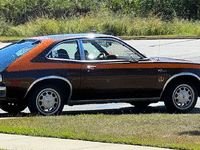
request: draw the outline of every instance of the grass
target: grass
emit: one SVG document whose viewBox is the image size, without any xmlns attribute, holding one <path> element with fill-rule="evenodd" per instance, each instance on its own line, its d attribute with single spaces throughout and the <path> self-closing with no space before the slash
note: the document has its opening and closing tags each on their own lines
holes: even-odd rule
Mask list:
<svg viewBox="0 0 200 150">
<path fill-rule="evenodd" d="M 0 120 L 0 132 L 4 133 L 21 134 L 35 136 L 55 137 L 59 138 L 74 139 L 79 139 L 84 140 L 105 142 L 130 144 L 145 145 L 160 147 L 165 147 L 181 149 L 200 149 L 200 128 L 199 124 L 200 120 L 200 114 L 163 114 L 155 113 L 153 114 L 135 114 L 113 115 L 105 115 L 101 114 L 95 115 L 82 115 L 68 116 L 34 117 L 25 117 L 21 118 L 9 119 Z"/>
<path fill-rule="evenodd" d="M 174 35 L 183 36 L 200 35 L 200 21 L 192 21 L 175 19 L 170 22 L 164 21 L 162 19 L 155 16 L 150 16 L 146 18 L 135 17 L 134 15 L 125 15 L 115 14 L 111 12 L 107 11 L 100 11 L 96 13 L 90 13 L 86 15 L 82 16 L 68 18 L 58 19 L 50 19 L 46 17 L 40 18 L 35 19 L 37 20 L 31 20 L 27 23 L 16 26 L 9 26 L 9 29 L 3 30 L 1 36 L 31 37 L 35 36 L 55 34 L 80 33 L 90 32 L 94 30 L 100 33 L 104 33 L 119 36 L 142 36 L 165 35 Z"/>
</svg>

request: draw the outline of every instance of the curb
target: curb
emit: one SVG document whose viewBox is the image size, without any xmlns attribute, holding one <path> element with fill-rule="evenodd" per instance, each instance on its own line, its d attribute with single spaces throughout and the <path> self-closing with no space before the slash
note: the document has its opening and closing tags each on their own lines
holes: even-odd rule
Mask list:
<svg viewBox="0 0 200 150">
<path fill-rule="evenodd" d="M 169 148 L 162 148 L 147 146 L 132 145 L 124 144 L 105 143 L 99 142 L 95 142 L 79 140 L 65 139 L 54 138 L 42 137 L 34 137 L 30 136 L 18 135 L 6 134 L 0 133 L 0 148 L 6 149 L 21 150 L 56 150 L 54 149 L 63 150 L 112 150 L 132 150 L 130 149 L 137 150 L 169 150 Z"/>
</svg>

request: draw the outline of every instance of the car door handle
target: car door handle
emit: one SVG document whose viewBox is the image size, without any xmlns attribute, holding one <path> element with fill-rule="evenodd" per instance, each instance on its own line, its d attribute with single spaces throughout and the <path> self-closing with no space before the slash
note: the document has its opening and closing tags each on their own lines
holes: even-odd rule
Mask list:
<svg viewBox="0 0 200 150">
<path fill-rule="evenodd" d="M 97 66 L 89 65 L 88 64 L 87 69 L 92 70 L 94 70 L 96 67 Z"/>
</svg>

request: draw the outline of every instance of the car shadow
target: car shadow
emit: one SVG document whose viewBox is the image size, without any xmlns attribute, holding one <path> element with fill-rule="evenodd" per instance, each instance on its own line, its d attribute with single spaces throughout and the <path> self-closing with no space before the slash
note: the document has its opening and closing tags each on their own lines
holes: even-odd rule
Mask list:
<svg viewBox="0 0 200 150">
<path fill-rule="evenodd" d="M 131 114 L 139 114 L 144 113 L 142 114 L 157 113 L 169 113 L 167 109 L 166 110 L 165 106 L 159 106 L 153 107 L 149 106 L 145 108 L 137 108 L 133 106 L 134 107 L 127 107 L 111 109 L 107 109 L 91 110 L 84 110 L 68 111 L 63 111 L 62 115 L 72 115 L 89 114 L 97 114 L 114 115 Z"/>
<path fill-rule="evenodd" d="M 70 111 L 63 111 L 62 115 L 73 115 L 90 114 L 100 114 L 111 115 L 115 115 L 132 114 L 144 114 L 161 113 L 167 113 L 171 114 L 170 113 L 165 106 L 149 106 L 145 108 L 128 107 L 121 108 L 117 109 L 110 109 L 94 110 L 86 110 Z M 187 114 L 196 114 L 200 113 L 200 108 L 195 108 L 190 112 Z"/>
<path fill-rule="evenodd" d="M 180 132 L 179 134 L 180 136 L 183 135 L 198 136 L 200 135 L 200 131 L 198 130 L 190 130 L 192 131 L 188 131 Z"/>
<path fill-rule="evenodd" d="M 149 106 L 145 108 L 137 108 L 133 106 L 131 107 L 127 107 L 111 109 L 107 109 L 91 110 L 64 110 L 61 115 L 73 115 L 90 114 L 97 114 L 114 115 L 133 114 L 144 114 L 161 113 L 170 113 L 165 106 Z M 0 113 L 0 119 L 14 117 L 27 117 L 36 116 L 26 112 L 24 112 L 16 114 L 6 113 Z M 200 108 L 195 108 L 190 112 L 187 114 L 196 114 L 200 113 Z"/>
</svg>

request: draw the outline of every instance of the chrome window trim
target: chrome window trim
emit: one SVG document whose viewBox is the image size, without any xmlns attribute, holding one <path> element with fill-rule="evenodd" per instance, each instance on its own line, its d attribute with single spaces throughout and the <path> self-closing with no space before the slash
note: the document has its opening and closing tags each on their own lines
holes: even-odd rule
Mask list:
<svg viewBox="0 0 200 150">
<path fill-rule="evenodd" d="M 102 62 L 100 63 L 105 62 L 105 63 L 108 62 L 128 62 L 129 64 L 129 61 L 123 60 L 113 60 L 115 59 L 111 60 L 77 60 L 65 59 L 55 58 L 57 59 L 53 58 L 47 58 L 50 60 L 54 60 L 57 61 L 55 60 L 60 61 L 72 62 L 87 63 L 97 63 Z"/>
<path fill-rule="evenodd" d="M 84 54 L 84 50 L 83 43 L 82 41 L 87 40 L 112 40 L 119 43 L 127 48 L 131 51 L 137 54 L 138 56 L 143 57 L 144 57 L 143 55 L 131 46 L 128 44 L 124 42 L 119 39 L 117 39 L 109 37 L 95 37 L 91 38 L 87 38 L 73 39 L 66 40 L 61 42 L 57 44 L 47 53 L 45 57 L 46 57 L 46 59 L 52 60 L 63 61 L 80 62 L 108 62 L 117 62 L 126 61 L 124 60 L 86 60 L 84 55 L 82 54 Z M 47 57 L 55 48 L 61 44 L 68 42 L 70 42 L 71 41 L 76 41 L 81 55 L 81 60 L 66 59 L 56 58 L 51 58 Z"/>
<path fill-rule="evenodd" d="M 86 63 L 102 63 L 100 64 L 112 62 L 115 63 L 131 63 L 129 61 L 117 59 L 112 59 L 114 60 L 85 60 L 81 62 Z"/>
<path fill-rule="evenodd" d="M 47 77 L 43 77 L 36 80 L 30 85 L 24 97 L 25 98 L 30 91 L 34 85 L 41 81 L 49 79 L 59 79 L 65 81 L 67 84 L 68 82 L 68 84 L 70 87 L 70 91 L 68 99 L 68 103 L 72 95 L 72 85 L 69 80 L 63 77 L 57 76 L 45 76 Z"/>
<path fill-rule="evenodd" d="M 49 58 L 48 55 L 58 46 L 64 43 L 71 42 L 71 41 L 75 41 L 76 42 L 79 49 L 80 50 L 79 44 L 79 40 L 77 39 L 68 39 L 70 40 L 66 40 L 58 43 L 47 53 L 45 57 L 47 59 L 49 59 L 52 60 L 50 59 L 55 60 L 66 60 L 77 61 L 81 61 L 79 60 L 68 59 L 54 58 Z"/>
<path fill-rule="evenodd" d="M 81 57 L 81 60 L 85 60 L 84 51 L 84 49 L 83 44 L 81 39 L 78 39 L 78 44 Z"/>
<path fill-rule="evenodd" d="M 77 62 L 81 62 L 81 60 L 77 60 L 69 59 L 55 58 L 46 58 L 50 60 L 54 60 L 57 61 L 55 60 L 60 61 L 66 61 Z"/>
<path fill-rule="evenodd" d="M 197 75 L 193 73 L 185 72 L 181 72 L 183 73 L 176 74 L 172 76 L 168 79 L 163 87 L 162 91 L 160 95 L 161 98 L 163 94 L 163 93 L 165 90 L 167 86 L 174 78 L 182 76 L 191 76 L 197 78 L 200 82 L 200 77 Z"/>
</svg>

